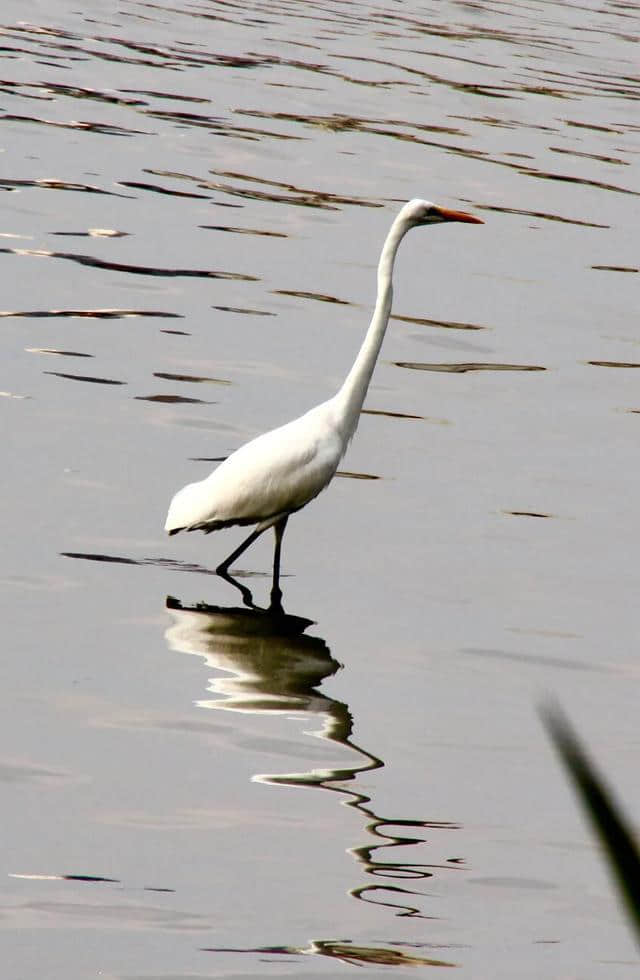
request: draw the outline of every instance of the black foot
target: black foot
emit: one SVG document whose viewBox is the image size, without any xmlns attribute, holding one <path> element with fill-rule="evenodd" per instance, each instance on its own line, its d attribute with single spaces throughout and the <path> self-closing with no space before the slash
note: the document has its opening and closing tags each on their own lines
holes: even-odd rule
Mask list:
<svg viewBox="0 0 640 980">
<path fill-rule="evenodd" d="M 284 615 L 284 609 L 282 605 L 282 591 L 278 586 L 274 586 L 271 591 L 270 600 L 269 613 L 276 615 Z"/>
</svg>

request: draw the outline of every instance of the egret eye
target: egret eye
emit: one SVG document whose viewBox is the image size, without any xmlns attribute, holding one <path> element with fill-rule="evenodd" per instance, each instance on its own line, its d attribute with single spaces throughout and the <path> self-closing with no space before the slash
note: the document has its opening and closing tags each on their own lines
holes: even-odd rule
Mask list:
<svg viewBox="0 0 640 980">
<path fill-rule="evenodd" d="M 424 207 L 418 215 L 417 220 L 419 224 L 429 224 L 441 220 L 437 206 L 429 205 Z"/>
</svg>

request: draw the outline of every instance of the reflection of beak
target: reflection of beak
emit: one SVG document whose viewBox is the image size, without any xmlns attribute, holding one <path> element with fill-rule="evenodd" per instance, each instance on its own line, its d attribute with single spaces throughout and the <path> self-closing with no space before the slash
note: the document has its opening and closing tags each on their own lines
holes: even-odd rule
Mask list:
<svg viewBox="0 0 640 980">
<path fill-rule="evenodd" d="M 435 207 L 435 210 L 443 221 L 456 221 L 470 223 L 485 223 L 482 219 L 466 212 L 448 209 L 443 207 Z"/>
</svg>

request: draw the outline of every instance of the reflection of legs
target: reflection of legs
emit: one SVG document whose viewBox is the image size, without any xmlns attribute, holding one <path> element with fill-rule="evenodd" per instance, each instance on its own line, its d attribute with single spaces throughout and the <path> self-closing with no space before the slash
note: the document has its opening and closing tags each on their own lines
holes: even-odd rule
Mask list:
<svg viewBox="0 0 640 980">
<path fill-rule="evenodd" d="M 288 515 L 286 515 L 274 525 L 275 541 L 273 572 L 273 578 L 271 594 L 271 610 L 281 610 L 282 606 L 281 602 L 282 596 L 282 592 L 279 586 L 280 566 L 281 548 L 282 540 L 288 519 Z"/>
<path fill-rule="evenodd" d="M 225 570 L 221 572 L 219 570 L 217 574 L 226 581 L 238 589 L 241 594 L 244 605 L 251 609 L 265 611 L 255 604 L 251 590 L 246 586 L 233 577 Z"/>
<path fill-rule="evenodd" d="M 264 532 L 265 528 L 261 529 L 257 529 L 250 534 L 247 539 L 226 558 L 222 563 L 217 566 L 216 571 L 219 575 L 225 576 L 231 564 Z"/>
</svg>

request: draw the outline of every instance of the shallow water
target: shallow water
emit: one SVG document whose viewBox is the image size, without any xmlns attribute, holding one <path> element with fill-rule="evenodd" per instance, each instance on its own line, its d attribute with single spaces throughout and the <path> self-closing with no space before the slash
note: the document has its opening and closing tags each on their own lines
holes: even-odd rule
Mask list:
<svg viewBox="0 0 640 980">
<path fill-rule="evenodd" d="M 460 978 L 632 977 L 639 961 L 599 856 L 540 725 L 535 706 L 551 693 L 566 707 L 631 815 L 638 815 L 638 447 L 640 338 L 637 325 L 639 152 L 638 3 L 253 3 L 29 5 L 3 6 L 0 146 L 3 396 L 6 465 L 1 588 L 5 637 L 0 773 L 6 826 L 1 919 L 11 976 L 157 978 L 336 975 L 357 964 L 364 976 L 456 966 Z M 398 256 L 394 313 L 356 438 L 331 489 L 289 523 L 283 549 L 286 619 L 277 622 L 242 607 L 242 595 L 211 571 L 241 538 L 242 530 L 167 539 L 161 531 L 168 499 L 255 433 L 294 416 L 333 393 L 353 359 L 371 311 L 378 249 L 399 203 L 415 195 L 476 212 L 487 223 L 412 232 Z M 266 536 L 241 558 L 239 580 L 260 606 L 267 601 L 272 542 Z"/>
</svg>

